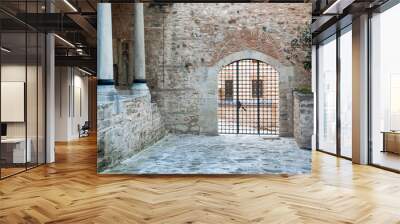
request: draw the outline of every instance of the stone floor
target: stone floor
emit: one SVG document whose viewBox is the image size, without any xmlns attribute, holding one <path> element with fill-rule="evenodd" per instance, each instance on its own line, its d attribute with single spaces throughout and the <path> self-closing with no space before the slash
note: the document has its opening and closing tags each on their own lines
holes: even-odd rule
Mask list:
<svg viewBox="0 0 400 224">
<path fill-rule="evenodd" d="M 254 135 L 230 135 L 208 136 L 182 135 L 168 135 L 155 144 L 131 158 L 126 160 L 116 167 L 104 171 L 104 173 L 127 174 L 296 174 L 309 173 L 311 169 L 311 151 L 299 149 L 296 144 L 293 138 L 271 138 Z"/>
</svg>

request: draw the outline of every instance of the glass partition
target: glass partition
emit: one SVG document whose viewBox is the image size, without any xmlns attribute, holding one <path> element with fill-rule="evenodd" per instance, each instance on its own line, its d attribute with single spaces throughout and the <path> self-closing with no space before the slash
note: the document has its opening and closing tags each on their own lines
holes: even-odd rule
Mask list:
<svg viewBox="0 0 400 224">
<path fill-rule="evenodd" d="M 340 155 L 349 158 L 353 157 L 352 156 L 352 29 L 351 25 L 341 31 L 340 42 L 340 102 Z"/>
<path fill-rule="evenodd" d="M 336 72 L 336 37 L 335 35 L 320 44 L 318 48 L 318 96 L 318 149 L 327 152 L 336 154 L 336 80 L 337 75 Z"/>
<path fill-rule="evenodd" d="M 25 170 L 27 160 L 30 161 L 30 151 L 26 150 L 27 146 L 26 137 L 27 130 L 26 121 L 26 107 L 25 103 L 26 93 L 26 78 L 27 70 L 26 63 L 27 59 L 26 36 L 25 32 L 13 33 L 1 33 L 1 40 L 1 103 L 0 107 L 1 113 L 1 120 L 2 132 L 0 149 L 1 151 L 1 177 L 6 177 Z"/>
<path fill-rule="evenodd" d="M 371 87 L 370 110 L 372 150 L 371 151 L 371 162 L 376 165 L 396 170 L 400 170 L 400 102 L 399 98 L 400 94 L 400 65 L 399 61 L 400 43 L 400 33 L 397 27 L 400 20 L 400 3 L 382 13 L 374 15 L 371 19 L 372 38 L 371 60 L 372 58 Z"/>
<path fill-rule="evenodd" d="M 0 103 L 1 138 L 0 151 L 0 179 L 4 178 L 37 166 L 37 165 L 45 163 L 45 63 L 46 55 L 45 48 L 46 40 L 44 34 L 29 25 L 17 20 L 11 16 L 0 12 L 0 45 L 1 49 L 0 66 L 0 88 L 1 92 Z M 15 9 L 20 13 L 24 12 L 35 13 L 44 11 L 44 1 L 36 1 L 32 2 L 22 1 L 9 1 L 1 4 L 0 6 L 6 6 L 10 9 Z M 11 21 L 16 24 L 9 25 Z"/>
</svg>

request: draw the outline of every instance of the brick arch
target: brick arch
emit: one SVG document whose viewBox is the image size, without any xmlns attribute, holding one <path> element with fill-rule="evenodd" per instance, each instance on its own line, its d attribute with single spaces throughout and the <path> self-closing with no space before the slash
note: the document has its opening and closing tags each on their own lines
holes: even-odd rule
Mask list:
<svg viewBox="0 0 400 224">
<path fill-rule="evenodd" d="M 238 31 L 230 31 L 225 34 L 224 39 L 216 44 L 215 49 L 220 49 L 214 52 L 210 66 L 212 66 L 216 63 L 229 55 L 247 51 L 249 49 L 253 49 L 257 52 L 262 53 L 270 57 L 286 64 L 290 62 L 286 59 L 282 44 L 282 40 L 278 40 L 268 33 L 265 32 L 260 29 L 253 30 L 244 28 Z"/>
<path fill-rule="evenodd" d="M 291 66 L 285 66 L 276 59 L 259 51 L 251 50 L 245 50 L 243 51 L 237 52 L 227 55 L 221 59 L 212 66 L 207 68 L 206 76 L 204 82 L 204 86 L 203 90 L 200 94 L 199 122 L 200 126 L 200 133 L 205 134 L 214 135 L 218 135 L 218 122 L 217 113 L 218 105 L 217 101 L 218 95 L 218 73 L 224 66 L 236 61 L 246 59 L 253 59 L 261 61 L 274 67 L 279 73 L 279 92 L 282 109 L 280 112 L 280 135 L 284 136 L 291 135 L 291 129 L 292 125 L 291 116 L 288 112 L 290 99 L 286 95 L 288 90 L 292 88 L 291 80 L 293 80 L 294 72 L 294 68 Z"/>
<path fill-rule="evenodd" d="M 221 70 L 223 66 L 230 64 L 233 62 L 245 59 L 253 59 L 258 60 L 270 65 L 276 69 L 281 75 L 287 74 L 291 67 L 287 66 L 286 66 L 281 63 L 276 59 L 270 56 L 255 50 L 246 50 L 244 51 L 236 52 L 228 55 L 224 57 L 215 64 L 212 68 L 216 69 L 217 71 L 217 75 L 220 70 Z"/>
</svg>

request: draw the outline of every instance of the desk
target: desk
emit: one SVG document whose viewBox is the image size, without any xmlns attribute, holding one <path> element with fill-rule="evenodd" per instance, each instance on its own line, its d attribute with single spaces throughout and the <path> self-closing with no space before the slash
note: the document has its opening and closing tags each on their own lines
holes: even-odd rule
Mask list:
<svg viewBox="0 0 400 224">
<path fill-rule="evenodd" d="M 398 154 L 400 154 L 400 132 L 398 131 L 389 131 L 385 132 L 381 132 L 383 133 L 383 151 L 381 152 L 390 152 Z"/>
<path fill-rule="evenodd" d="M 4 138 L 6 139 L 1 139 L 2 152 L 1 153 L 2 159 L 5 159 L 6 163 L 12 163 L 17 164 L 22 163 L 31 162 L 31 139 L 28 138 L 25 142 L 25 138 Z M 25 146 L 26 142 L 28 143 L 26 149 L 27 149 L 25 152 Z"/>
</svg>

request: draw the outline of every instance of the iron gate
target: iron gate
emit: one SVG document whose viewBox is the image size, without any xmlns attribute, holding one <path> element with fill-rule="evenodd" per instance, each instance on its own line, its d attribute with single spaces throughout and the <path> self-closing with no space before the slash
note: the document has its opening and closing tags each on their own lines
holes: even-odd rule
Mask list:
<svg viewBox="0 0 400 224">
<path fill-rule="evenodd" d="M 259 60 L 243 59 L 232 63 L 223 67 L 218 76 L 218 123 L 219 133 L 228 134 L 250 134 L 273 135 L 279 135 L 279 74 L 275 68 Z"/>
</svg>

